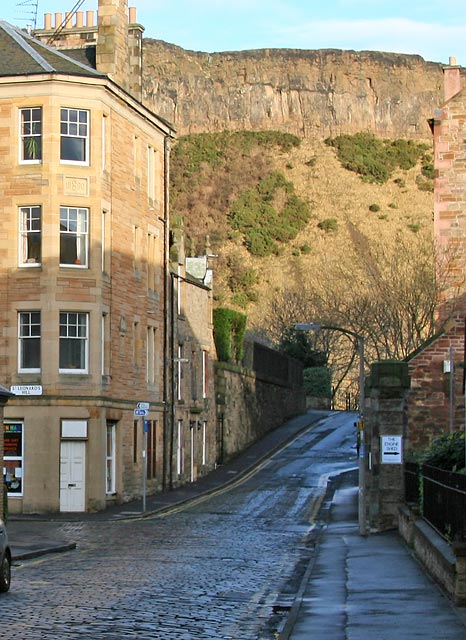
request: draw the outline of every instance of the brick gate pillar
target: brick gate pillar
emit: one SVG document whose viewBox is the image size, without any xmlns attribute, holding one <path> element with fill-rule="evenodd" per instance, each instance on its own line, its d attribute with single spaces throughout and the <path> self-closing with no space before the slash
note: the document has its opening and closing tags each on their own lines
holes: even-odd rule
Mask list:
<svg viewBox="0 0 466 640">
<path fill-rule="evenodd" d="M 366 425 L 367 469 L 365 477 L 365 497 L 366 513 L 370 531 L 381 531 L 398 527 L 398 506 L 404 501 L 404 482 L 403 449 L 407 433 L 407 402 L 410 383 L 407 363 L 394 361 L 381 361 L 373 364 L 367 384 Z"/>
</svg>

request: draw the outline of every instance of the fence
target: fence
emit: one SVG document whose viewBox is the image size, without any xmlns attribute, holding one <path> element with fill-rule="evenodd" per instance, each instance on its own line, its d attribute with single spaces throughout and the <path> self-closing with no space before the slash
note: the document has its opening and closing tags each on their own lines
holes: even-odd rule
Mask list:
<svg viewBox="0 0 466 640">
<path fill-rule="evenodd" d="M 421 496 L 420 487 L 420 469 L 418 463 L 406 462 L 404 470 L 405 480 L 405 499 L 406 503 L 419 505 Z"/>
<path fill-rule="evenodd" d="M 423 516 L 446 540 L 455 542 L 466 541 L 466 475 L 456 473 L 427 465 L 420 466 L 412 463 L 405 463 L 405 502 L 419 504 Z"/>
</svg>

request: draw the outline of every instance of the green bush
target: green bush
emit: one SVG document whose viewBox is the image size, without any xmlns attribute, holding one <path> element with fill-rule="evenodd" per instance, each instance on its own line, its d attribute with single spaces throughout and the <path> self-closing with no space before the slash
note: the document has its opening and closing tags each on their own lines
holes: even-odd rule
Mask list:
<svg viewBox="0 0 466 640">
<path fill-rule="evenodd" d="M 295 238 L 299 231 L 304 228 L 310 218 L 310 210 L 309 205 L 294 194 L 294 186 L 280 172 L 274 172 L 262 180 L 256 187 L 245 192 L 233 203 L 229 215 L 229 220 L 234 230 L 242 232 L 245 245 L 251 254 L 262 257 L 276 253 L 280 250 L 278 243 L 285 243 Z M 277 203 L 281 206 L 279 210 Z"/>
<path fill-rule="evenodd" d="M 303 370 L 304 388 L 306 395 L 321 398 L 331 398 L 332 392 L 331 383 L 331 372 L 329 368 L 325 367 L 312 367 Z"/>
<path fill-rule="evenodd" d="M 416 143 L 411 140 L 400 139 L 394 140 L 383 140 L 368 132 L 361 132 L 354 135 L 341 135 L 334 138 L 327 138 L 325 142 L 336 149 L 338 158 L 344 167 L 359 174 L 364 179 L 370 182 L 383 183 L 388 181 L 395 169 L 399 168 L 406 170 L 413 168 L 424 157 L 426 150 L 426 145 Z"/>
<path fill-rule="evenodd" d="M 318 228 L 326 232 L 327 233 L 329 233 L 337 231 L 338 227 L 338 223 L 337 219 L 333 218 L 328 218 L 318 223 Z"/>
<path fill-rule="evenodd" d="M 223 362 L 240 362 L 243 356 L 244 340 L 247 318 L 245 314 L 226 308 L 216 308 L 213 312 L 214 338 L 218 359 Z"/>
<path fill-rule="evenodd" d="M 282 152 L 287 152 L 301 144 L 301 138 L 288 133 L 277 131 L 239 131 L 235 132 L 223 131 L 224 132 L 190 134 L 179 137 L 173 149 L 172 156 L 173 167 L 183 166 L 182 173 L 185 178 L 199 171 L 204 163 L 216 168 L 227 160 L 228 154 L 233 152 L 247 154 L 256 147 L 272 148 L 277 146 Z"/>
<path fill-rule="evenodd" d="M 369 210 L 372 212 L 376 212 L 380 211 L 380 206 L 377 204 L 372 204 L 369 206 Z"/>
<path fill-rule="evenodd" d="M 436 438 L 433 442 L 431 448 L 422 455 L 422 461 L 432 466 L 438 467 L 445 470 L 457 472 L 466 468 L 465 459 L 465 436 L 464 431 L 456 431 Z"/>
</svg>

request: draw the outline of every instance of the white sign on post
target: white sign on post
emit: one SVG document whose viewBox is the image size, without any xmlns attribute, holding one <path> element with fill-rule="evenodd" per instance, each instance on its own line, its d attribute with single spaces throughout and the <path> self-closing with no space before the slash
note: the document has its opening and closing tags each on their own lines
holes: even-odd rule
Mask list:
<svg viewBox="0 0 466 640">
<path fill-rule="evenodd" d="M 381 464 L 402 464 L 402 436 L 397 436 L 391 435 L 389 436 L 381 436 Z"/>
</svg>

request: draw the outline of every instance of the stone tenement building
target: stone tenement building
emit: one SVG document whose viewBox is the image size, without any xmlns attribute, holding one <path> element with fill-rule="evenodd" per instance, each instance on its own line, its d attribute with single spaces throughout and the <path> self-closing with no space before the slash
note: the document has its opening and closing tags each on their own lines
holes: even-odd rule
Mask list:
<svg viewBox="0 0 466 640">
<path fill-rule="evenodd" d="M 141 103 L 141 26 L 137 24 L 134 9 L 128 11 L 127 0 L 99 0 L 98 17 L 68 16 L 63 30 L 59 14 L 52 29 L 50 15 L 35 38 L 5 23 L 0 23 L 0 125 L 3 139 L 0 154 L 0 197 L 3 229 L 0 238 L 0 368 L 1 382 L 16 393 L 5 408 L 5 459 L 10 512 L 84 511 L 105 508 L 109 502 L 141 496 L 144 469 L 148 493 L 192 478 L 215 466 L 215 422 L 209 418 L 208 396 L 213 395 L 208 376 L 213 347 L 204 331 L 195 354 L 201 372 L 195 382 L 204 402 L 196 404 L 196 431 L 191 434 L 189 414 L 177 415 L 173 403 L 172 364 L 177 354 L 175 318 L 170 315 L 171 296 L 169 261 L 168 165 L 173 128 Z M 140 402 L 150 404 L 145 422 L 133 412 Z M 205 317 L 196 320 L 211 330 L 209 302 L 201 309 Z M 181 305 L 189 303 L 190 287 L 178 294 Z M 196 350 L 194 338 L 190 341 L 191 358 Z M 202 292 L 208 302 L 211 296 L 206 286 Z M 179 275 L 184 276 L 183 265 L 178 265 Z"/>
</svg>

